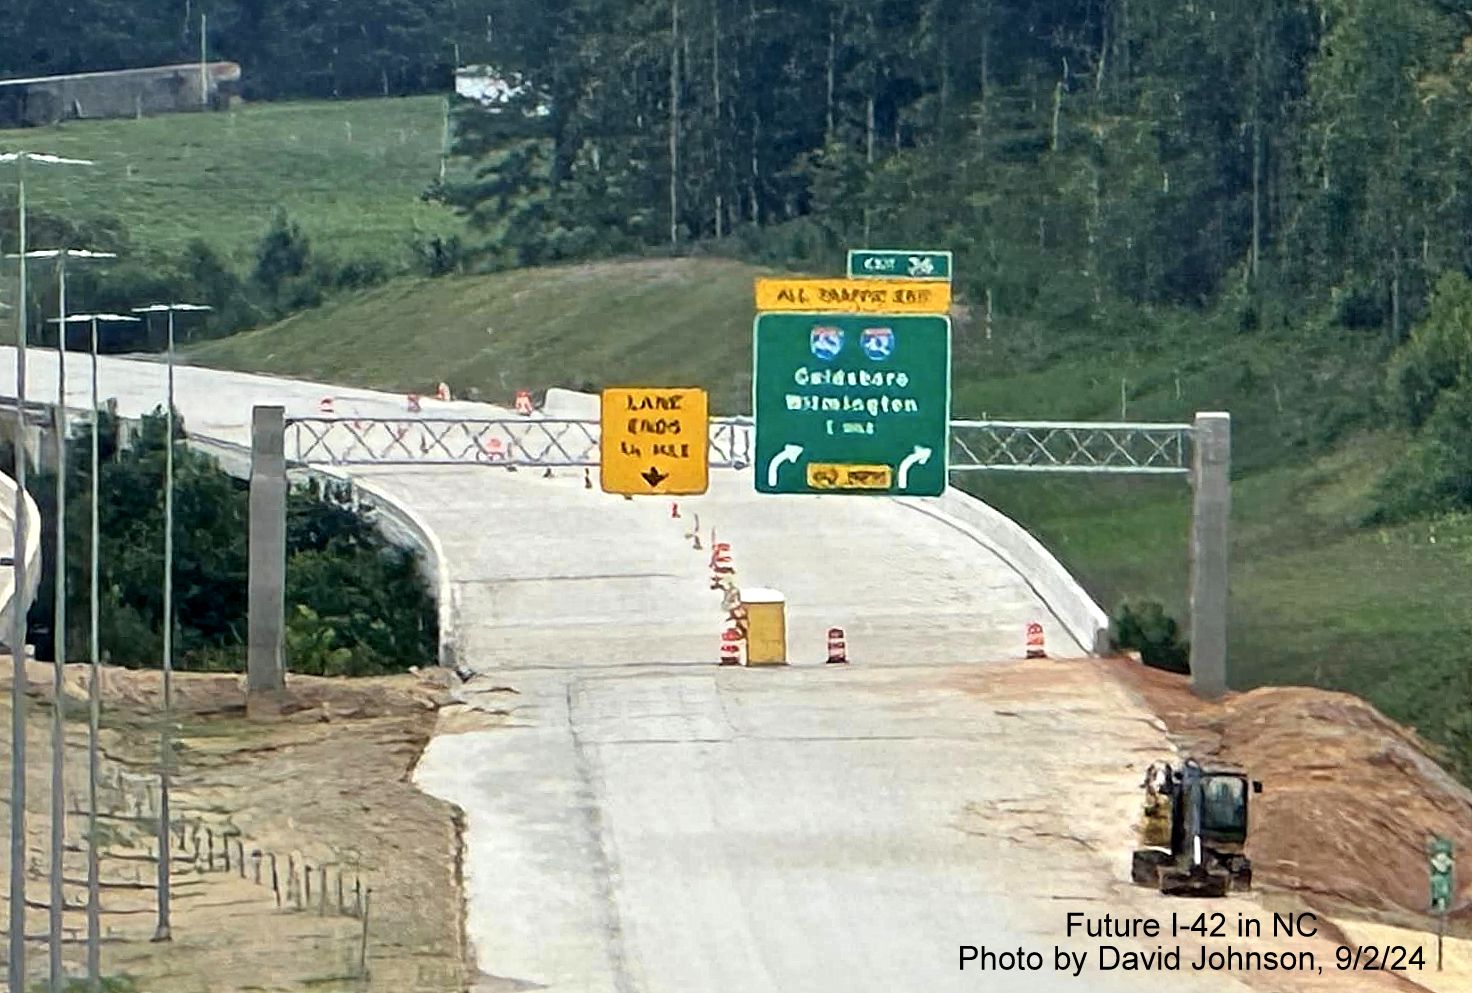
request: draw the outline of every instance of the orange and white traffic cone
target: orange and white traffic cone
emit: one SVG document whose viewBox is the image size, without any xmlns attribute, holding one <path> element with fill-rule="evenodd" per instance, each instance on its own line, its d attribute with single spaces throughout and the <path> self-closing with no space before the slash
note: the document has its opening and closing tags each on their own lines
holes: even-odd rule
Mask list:
<svg viewBox="0 0 1472 993">
<path fill-rule="evenodd" d="M 733 622 L 728 622 L 722 632 L 719 663 L 720 666 L 739 666 L 741 662 L 741 646 L 742 636 L 740 631 Z"/>
<path fill-rule="evenodd" d="M 1033 659 L 1046 658 L 1045 643 L 1043 627 L 1040 623 L 1032 622 L 1027 625 L 1026 632 L 1026 658 Z"/>
<path fill-rule="evenodd" d="M 845 635 L 843 629 L 838 627 L 828 629 L 827 644 L 827 664 L 847 664 Z"/>
</svg>

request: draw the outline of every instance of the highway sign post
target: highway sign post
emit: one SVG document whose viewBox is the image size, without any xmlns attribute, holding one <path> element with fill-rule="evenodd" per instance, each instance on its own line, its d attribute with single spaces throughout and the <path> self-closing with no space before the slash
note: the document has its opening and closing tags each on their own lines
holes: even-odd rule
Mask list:
<svg viewBox="0 0 1472 993">
<path fill-rule="evenodd" d="M 759 493 L 850 493 L 884 495 L 940 496 L 947 486 L 950 400 L 950 319 L 936 314 L 875 316 L 810 313 L 760 313 L 754 325 L 754 471 Z"/>
<path fill-rule="evenodd" d="M 600 451 L 600 475 L 604 492 L 626 495 L 695 495 L 707 492 L 709 471 L 708 393 L 698 388 L 606 388 L 601 396 Z"/>
<path fill-rule="evenodd" d="M 855 249 L 848 252 L 847 267 L 849 277 L 853 279 L 901 279 L 950 282 L 953 270 L 951 251 L 924 251 Z"/>
</svg>

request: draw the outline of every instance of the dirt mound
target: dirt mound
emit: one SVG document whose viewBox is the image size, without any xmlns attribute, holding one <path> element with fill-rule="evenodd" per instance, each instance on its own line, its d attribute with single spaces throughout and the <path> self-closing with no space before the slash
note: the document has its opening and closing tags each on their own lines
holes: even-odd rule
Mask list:
<svg viewBox="0 0 1472 993">
<path fill-rule="evenodd" d="M 1434 834 L 1452 838 L 1464 863 L 1472 852 L 1472 793 L 1437 765 L 1428 744 L 1354 695 L 1296 687 L 1263 688 L 1207 704 L 1191 696 L 1186 678 L 1152 670 L 1122 659 L 1104 662 L 1142 694 L 1186 751 L 1203 759 L 1239 765 L 1264 784 L 1264 794 L 1255 798 L 1249 848 L 1262 883 L 1379 912 L 1389 918 L 1423 923 L 1429 897 L 1426 845 Z M 1458 922 L 1472 922 L 1472 873 L 1462 871 L 1456 908 Z"/>
<path fill-rule="evenodd" d="M 408 716 L 438 709 L 452 702 L 450 691 L 458 681 L 450 671 L 436 667 L 392 676 L 350 679 L 289 675 L 281 713 L 286 720 L 303 721 L 365 719 Z M 242 715 L 245 710 L 245 677 L 239 674 L 175 672 L 172 685 L 174 707 L 180 715 L 203 717 Z M 131 670 L 104 666 L 102 681 L 105 707 L 144 712 L 158 708 L 162 699 L 162 673 L 157 670 Z M 73 701 L 85 701 L 89 691 L 90 667 L 84 664 L 67 664 L 65 674 L 65 695 Z M 54 678 L 51 663 L 30 662 L 27 673 L 31 695 L 49 700 Z"/>
<path fill-rule="evenodd" d="M 177 673 L 173 684 L 177 719 L 170 809 L 173 826 L 173 940 L 164 946 L 151 941 L 155 921 L 159 672 L 106 669 L 100 744 L 99 811 L 104 973 L 133 975 L 138 989 L 156 993 L 192 993 L 205 987 L 200 977 L 223 977 L 209 988 L 245 987 L 303 993 L 328 989 L 420 993 L 466 988 L 459 813 L 416 788 L 411 773 L 440 716 L 465 708 L 436 709 L 457 679 L 442 669 L 358 681 L 288 676 L 287 713 L 281 720 L 245 720 L 243 686 L 233 674 Z M 84 931 L 86 831 L 88 666 L 72 664 L 65 669 L 66 727 L 65 793 L 73 812 L 66 820 L 66 930 Z M 28 933 L 46 933 L 48 818 L 53 667 L 35 662 L 27 670 L 32 696 L 27 722 L 31 844 Z M 69 941 L 63 949 L 69 971 L 81 972 L 82 945 Z M 30 960 L 33 979 L 45 970 L 45 953 L 38 945 Z M 0 781 L 9 781 L 10 749 L 0 747 Z M 8 694 L 0 692 L 0 723 L 9 724 Z M 0 877 L 7 871 L 8 848 L 0 846 Z M 487 720 L 484 714 L 459 714 L 461 723 Z M 360 979 L 365 954 L 370 978 Z"/>
</svg>

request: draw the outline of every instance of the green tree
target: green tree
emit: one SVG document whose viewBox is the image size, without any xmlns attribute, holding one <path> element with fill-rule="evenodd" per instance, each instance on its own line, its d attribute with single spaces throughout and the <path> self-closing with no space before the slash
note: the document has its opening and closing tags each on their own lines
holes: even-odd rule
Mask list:
<svg viewBox="0 0 1472 993">
<path fill-rule="evenodd" d="M 437 613 L 415 556 L 389 544 L 362 514 L 320 488 L 293 490 L 288 501 L 287 609 L 312 665 L 346 674 L 399 671 L 409 665 L 431 665 L 437 657 Z M 163 511 L 165 419 L 160 411 L 144 418 L 130 448 L 118 448 L 116 422 L 104 415 L 99 443 L 102 465 L 100 480 L 101 649 L 116 663 L 139 666 L 156 665 L 162 639 Z M 214 461 L 181 444 L 175 448 L 175 653 L 179 668 L 241 667 L 245 658 L 248 496 L 244 486 L 221 471 Z M 90 636 L 87 624 L 90 583 L 90 427 L 82 427 L 69 450 L 67 526 L 68 645 L 71 658 L 84 657 Z M 47 539 L 55 534 L 54 476 L 39 473 L 27 479 L 43 517 L 43 575 L 30 617 L 41 656 L 51 655 L 55 550 Z M 178 438 L 184 438 L 182 419 L 175 418 Z"/>
<path fill-rule="evenodd" d="M 283 209 L 277 208 L 273 215 L 272 222 L 257 248 L 253 279 L 273 296 L 279 295 L 284 284 L 293 277 L 299 277 L 306 273 L 310 254 L 310 242 L 298 223 L 292 220 Z"/>
</svg>

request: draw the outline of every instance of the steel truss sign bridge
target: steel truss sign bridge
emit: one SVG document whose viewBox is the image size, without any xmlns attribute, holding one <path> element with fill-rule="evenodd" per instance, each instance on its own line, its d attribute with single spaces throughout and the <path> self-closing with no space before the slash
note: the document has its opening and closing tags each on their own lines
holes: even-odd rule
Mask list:
<svg viewBox="0 0 1472 993">
<path fill-rule="evenodd" d="M 508 419 L 304 417 L 286 421 L 285 453 L 288 462 L 300 465 L 475 465 L 548 468 L 597 468 L 600 462 L 600 422 L 586 419 Z M 959 420 L 950 424 L 950 470 L 1152 474 L 1189 474 L 1193 426 L 1186 424 L 985 421 Z M 749 417 L 714 418 L 709 421 L 709 466 L 742 470 L 753 463 L 753 422 Z"/>
</svg>

